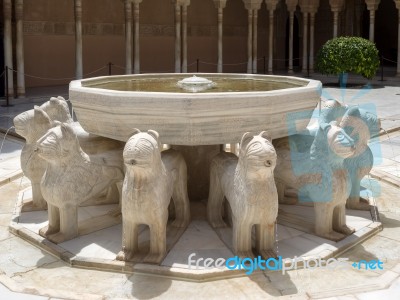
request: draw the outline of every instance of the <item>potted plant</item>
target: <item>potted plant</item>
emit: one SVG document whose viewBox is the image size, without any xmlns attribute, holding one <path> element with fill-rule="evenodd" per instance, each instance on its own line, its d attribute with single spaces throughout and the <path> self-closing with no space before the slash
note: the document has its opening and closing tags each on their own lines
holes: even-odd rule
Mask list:
<svg viewBox="0 0 400 300">
<path fill-rule="evenodd" d="M 345 74 L 350 72 L 358 74 L 368 79 L 372 79 L 374 75 L 375 75 L 380 63 L 379 58 L 379 53 L 374 43 L 360 37 L 338 37 L 327 41 L 317 53 L 316 62 L 316 69 L 323 74 L 338 75 L 340 86 L 345 86 L 344 77 Z"/>
</svg>

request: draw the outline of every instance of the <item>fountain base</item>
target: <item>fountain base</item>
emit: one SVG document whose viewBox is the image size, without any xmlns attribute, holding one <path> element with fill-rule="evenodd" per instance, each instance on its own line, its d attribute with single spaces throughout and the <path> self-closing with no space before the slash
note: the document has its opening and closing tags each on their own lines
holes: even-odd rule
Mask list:
<svg viewBox="0 0 400 300">
<path fill-rule="evenodd" d="M 140 258 L 134 262 L 126 262 L 116 261 L 115 258 L 121 247 L 121 224 L 109 224 L 110 227 L 82 235 L 78 238 L 57 245 L 38 235 L 39 229 L 47 224 L 47 211 L 21 212 L 20 208 L 23 203 L 30 200 L 31 194 L 31 188 L 27 188 L 19 193 L 13 220 L 9 227 L 10 231 L 40 248 L 62 259 L 74 267 L 86 268 L 127 273 L 139 273 L 158 276 L 164 276 L 182 280 L 201 281 L 218 280 L 233 277 L 247 276 L 245 270 L 207 269 L 200 264 L 199 269 L 188 265 L 189 254 L 196 253 L 193 259 L 206 258 L 223 258 L 227 259 L 234 256 L 231 249 L 232 241 L 232 229 L 228 227 L 214 231 L 206 220 L 206 207 L 204 202 L 191 202 L 191 209 L 192 220 L 187 230 L 167 228 L 167 243 L 168 253 L 160 265 L 141 264 Z M 372 221 L 370 213 L 365 211 L 348 210 L 346 222 L 357 231 L 338 243 L 315 236 L 313 232 L 314 211 L 312 207 L 297 205 L 280 205 L 278 217 L 278 255 L 283 258 L 304 257 L 305 260 L 315 258 L 327 259 L 345 251 L 380 231 L 382 227 L 381 223 Z M 109 211 L 115 209 L 118 205 L 102 205 L 96 206 L 79 207 L 80 222 L 89 223 L 109 215 Z M 142 227 L 140 237 L 140 248 L 143 252 L 143 257 L 147 253 L 149 245 L 147 228 Z M 256 269 L 255 273 L 262 272 Z"/>
</svg>

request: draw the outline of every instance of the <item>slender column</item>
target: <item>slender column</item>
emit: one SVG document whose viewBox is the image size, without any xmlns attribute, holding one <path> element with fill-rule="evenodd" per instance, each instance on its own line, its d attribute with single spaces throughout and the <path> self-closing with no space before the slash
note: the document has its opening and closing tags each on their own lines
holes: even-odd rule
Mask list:
<svg viewBox="0 0 400 300">
<path fill-rule="evenodd" d="M 181 70 L 181 9 L 180 5 L 177 1 L 175 4 L 175 72 L 180 74 Z"/>
<path fill-rule="evenodd" d="M 252 61 L 253 59 L 252 69 L 253 73 L 257 74 L 257 57 L 258 39 L 258 33 L 257 29 L 258 17 L 258 11 L 259 10 L 255 9 L 253 11 L 253 36 L 252 55 Z"/>
<path fill-rule="evenodd" d="M 23 0 L 16 0 L 15 4 L 16 8 L 16 16 L 17 42 L 16 46 L 17 64 L 17 93 L 18 97 L 25 97 L 25 81 L 24 72 L 25 74 L 24 67 L 24 55 L 23 32 Z"/>
<path fill-rule="evenodd" d="M 286 0 L 286 5 L 289 12 L 289 62 L 289 66 L 288 73 L 292 74 L 293 72 L 293 49 L 294 29 L 294 15 L 298 4 L 298 0 Z"/>
<path fill-rule="evenodd" d="M 303 12 L 303 55 L 302 68 L 302 72 L 303 74 L 307 74 L 308 62 L 307 43 L 308 45 L 308 12 Z"/>
<path fill-rule="evenodd" d="M 375 11 L 377 10 L 380 3 L 380 0 L 366 0 L 367 8 L 369 10 L 370 14 L 370 18 L 369 35 L 369 40 L 372 42 L 374 42 L 375 21 Z"/>
<path fill-rule="evenodd" d="M 289 15 L 290 20 L 289 37 L 289 69 L 288 71 L 291 75 L 293 72 L 293 47 L 294 29 L 294 11 L 290 11 L 290 17 Z"/>
<path fill-rule="evenodd" d="M 139 5 L 141 1 L 142 0 L 135 0 L 134 3 L 134 73 L 136 74 L 140 73 L 140 52 L 139 31 L 140 27 L 139 22 Z"/>
<path fill-rule="evenodd" d="M 82 24 L 81 20 L 82 14 L 82 5 L 81 0 L 76 0 L 74 1 L 75 5 L 75 44 L 76 42 L 75 56 L 76 62 L 75 60 L 76 66 L 76 79 L 82 79 L 83 75 L 82 51 Z"/>
<path fill-rule="evenodd" d="M 274 12 L 273 10 L 269 10 L 269 49 L 268 68 L 268 72 L 271 73 L 272 73 L 273 69 L 273 32 L 274 16 Z"/>
<path fill-rule="evenodd" d="M 310 14 L 310 50 L 309 65 L 309 69 L 310 73 L 313 73 L 314 71 L 314 35 L 315 29 L 314 31 L 315 18 L 315 14 L 316 13 L 312 12 Z"/>
<path fill-rule="evenodd" d="M 370 16 L 369 33 L 369 40 L 372 42 L 374 42 L 374 34 L 375 28 L 374 30 L 375 18 L 375 10 L 370 10 Z"/>
<path fill-rule="evenodd" d="M 125 0 L 125 64 L 126 74 L 131 74 L 132 72 L 132 4 L 130 0 Z"/>
<path fill-rule="evenodd" d="M 338 29 L 339 17 L 339 13 L 343 10 L 344 4 L 344 0 L 329 0 L 329 5 L 330 3 L 331 10 L 333 13 L 333 36 L 334 38 L 338 36 Z"/>
<path fill-rule="evenodd" d="M 223 36 L 223 9 L 225 8 L 227 0 L 214 0 L 215 5 L 218 10 L 218 55 L 217 72 L 222 74 L 223 70 L 223 40 L 222 42 Z"/>
<path fill-rule="evenodd" d="M 273 68 L 273 43 L 274 23 L 274 12 L 279 1 L 280 0 L 265 0 L 266 5 L 269 13 L 269 45 L 268 68 L 268 72 L 272 74 Z M 293 0 L 290 1 L 293 2 Z"/>
<path fill-rule="evenodd" d="M 338 11 L 334 11 L 333 14 L 333 37 L 336 38 L 338 34 L 338 21 L 339 13 Z"/>
<path fill-rule="evenodd" d="M 4 58 L 5 64 L 10 69 L 8 72 L 8 94 L 10 97 L 14 97 L 13 80 L 13 72 L 11 69 L 13 68 L 12 45 L 12 28 L 11 24 L 12 12 L 12 7 L 11 0 L 3 0 L 4 25 Z"/>
<path fill-rule="evenodd" d="M 223 36 L 223 8 L 219 7 L 221 8 L 218 8 L 218 64 L 217 69 L 218 73 L 222 73 L 223 71 L 223 44 L 222 40 Z"/>
<path fill-rule="evenodd" d="M 253 17 L 253 13 L 252 9 L 248 9 L 248 50 L 248 58 L 247 69 L 247 73 L 251 74 L 252 72 L 252 35 L 253 37 L 252 30 Z"/>
<path fill-rule="evenodd" d="M 182 6 L 182 72 L 185 73 L 187 72 L 187 5 L 185 4 L 183 5 Z"/>
</svg>

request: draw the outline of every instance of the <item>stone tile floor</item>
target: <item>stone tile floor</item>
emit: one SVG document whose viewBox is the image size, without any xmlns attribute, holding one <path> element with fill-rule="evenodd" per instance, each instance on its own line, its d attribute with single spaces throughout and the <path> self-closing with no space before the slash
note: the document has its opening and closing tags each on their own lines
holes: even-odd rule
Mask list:
<svg viewBox="0 0 400 300">
<path fill-rule="evenodd" d="M 400 271 L 400 219 L 399 210 L 400 206 L 399 191 L 392 186 L 382 181 L 384 193 L 376 199 L 384 227 L 382 232 L 340 255 L 354 261 L 362 259 L 379 259 L 384 262 L 384 270 L 326 270 L 322 269 L 310 270 L 302 269 L 288 272 L 284 275 L 279 272 L 267 272 L 250 276 L 198 283 L 140 274 L 125 274 L 73 268 L 61 260 L 37 248 L 8 232 L 8 225 L 14 212 L 18 192 L 25 189 L 29 190 L 29 182 L 24 178 L 18 178 L 0 187 L 0 291 L 1 299 L 126 299 L 134 298 L 145 299 L 153 298 L 170 299 L 174 298 L 218 299 L 222 298 L 253 299 L 265 299 L 279 297 L 287 299 L 398 299 Z M 18 160 L 21 143 L 14 140 L 6 140 L 7 157 L 0 156 L 0 169 L 6 176 L 18 171 L 18 166 L 13 170 L 2 169 L 3 164 L 12 159 Z M 291 235 L 291 243 L 295 245 L 298 231 L 292 229 L 283 234 Z"/>
<path fill-rule="evenodd" d="M 21 174 L 19 167 L 19 152 L 22 146 L 20 142 L 6 139 L 4 149 L 9 149 L 0 155 L 0 299 L 148 299 L 152 298 L 167 299 L 183 298 L 188 299 L 266 299 L 279 297 L 283 299 L 400 299 L 400 202 L 399 191 L 392 182 L 379 180 L 380 191 L 374 199 L 378 205 L 384 229 L 376 235 L 351 249 L 339 255 L 353 261 L 379 259 L 384 263 L 384 270 L 365 270 L 361 269 L 337 270 L 318 269 L 312 270 L 303 269 L 290 271 L 285 274 L 278 272 L 257 273 L 251 276 L 199 283 L 139 274 L 126 274 L 73 268 L 63 261 L 15 236 L 8 231 L 8 226 L 14 213 L 18 192 L 29 187 L 29 182 L 24 178 L 18 178 Z M 394 86 L 384 88 L 372 89 L 362 102 L 376 101 L 378 114 L 385 117 L 381 127 L 389 130 L 399 124 L 398 87 Z M 399 132 L 394 132 L 390 134 L 392 141 L 387 141 L 382 137 L 384 142 L 382 163 L 373 169 L 393 176 L 394 182 L 398 181 L 398 158 L 400 154 L 398 143 Z M 3 118 L 4 110 L 0 111 L 0 126 L 6 129 L 10 126 L 10 119 L 19 111 L 24 111 L 30 104 L 23 108 L 17 106 L 7 111 L 7 116 Z M 358 91 L 354 89 L 348 89 L 345 97 L 355 98 Z M 339 89 L 327 88 L 332 95 L 340 97 L 342 93 Z"/>
</svg>

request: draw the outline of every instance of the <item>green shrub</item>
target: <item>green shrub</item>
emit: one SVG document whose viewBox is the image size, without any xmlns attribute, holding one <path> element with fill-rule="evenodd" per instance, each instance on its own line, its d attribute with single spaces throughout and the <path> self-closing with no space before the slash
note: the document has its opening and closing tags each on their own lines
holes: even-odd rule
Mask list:
<svg viewBox="0 0 400 300">
<path fill-rule="evenodd" d="M 374 43 L 360 37 L 339 37 L 327 41 L 319 51 L 316 58 L 316 69 L 323 74 L 340 75 L 344 73 L 354 73 L 359 74 L 368 79 L 372 79 L 376 73 L 380 63 L 379 58 L 379 53 Z"/>
</svg>

